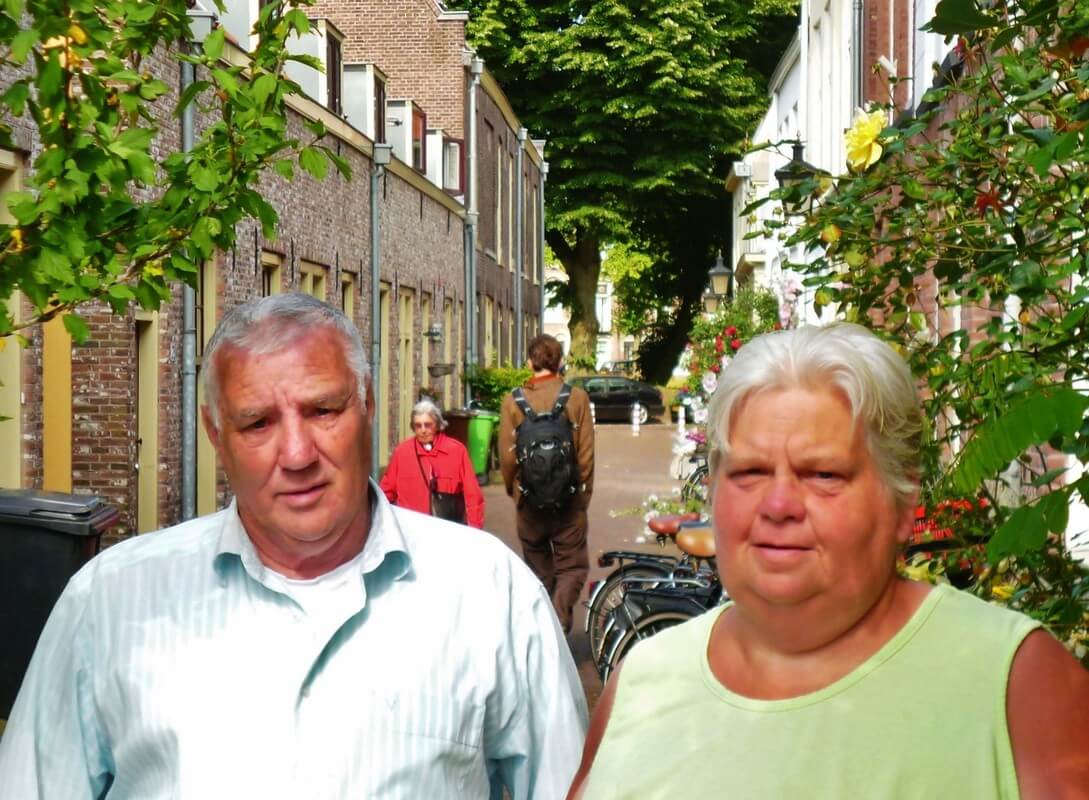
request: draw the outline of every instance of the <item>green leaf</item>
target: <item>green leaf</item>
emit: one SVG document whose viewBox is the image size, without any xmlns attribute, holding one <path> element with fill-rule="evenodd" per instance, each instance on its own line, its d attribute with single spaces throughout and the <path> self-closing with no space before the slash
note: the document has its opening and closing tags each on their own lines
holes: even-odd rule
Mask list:
<svg viewBox="0 0 1089 800">
<path fill-rule="evenodd" d="M 276 172 L 284 178 L 288 180 L 292 179 L 294 175 L 294 170 L 293 161 L 289 159 L 278 159 L 273 165 Z"/>
<path fill-rule="evenodd" d="M 212 84 L 210 82 L 202 80 L 203 81 L 195 81 L 185 88 L 179 100 L 176 109 L 175 114 L 180 116 L 183 110 L 202 92 L 210 88 Z"/>
<path fill-rule="evenodd" d="M 1000 31 L 992 40 L 990 48 L 992 53 L 999 51 L 1013 42 L 1021 32 L 1020 26 L 1013 26 Z"/>
<path fill-rule="evenodd" d="M 988 420 L 978 427 L 961 452 L 955 466 L 945 479 L 958 495 L 967 496 L 977 491 L 982 482 L 994 477 L 1031 446 L 1045 442 L 1057 431 L 1070 434 L 1081 426 L 1086 411 L 1089 407 L 1089 397 L 1067 387 L 1052 387 L 1031 392 L 1010 404 L 1005 412 Z"/>
<path fill-rule="evenodd" d="M 205 39 L 203 43 L 203 49 L 205 56 L 210 59 L 218 61 L 221 57 L 224 49 L 226 32 L 224 27 L 220 26 L 214 29 Z"/>
<path fill-rule="evenodd" d="M 278 82 L 277 77 L 270 73 L 265 73 L 258 76 L 253 82 L 251 88 L 255 102 L 259 105 L 263 105 L 275 90 Z"/>
<path fill-rule="evenodd" d="M 194 163 L 189 170 L 189 176 L 194 187 L 203 192 L 213 192 L 219 185 L 219 174 L 214 170 L 197 163 Z"/>
<path fill-rule="evenodd" d="M 214 80 L 227 94 L 233 97 L 238 91 L 238 82 L 234 75 L 227 71 L 222 69 L 214 69 L 212 73 Z"/>
<path fill-rule="evenodd" d="M 306 147 L 301 150 L 299 154 L 299 162 L 301 167 L 316 178 L 320 180 L 326 176 L 328 169 L 328 162 L 324 155 L 317 149 L 313 147 Z"/>
<path fill-rule="evenodd" d="M 4 10 L 11 19 L 18 22 L 22 16 L 24 4 L 21 0 L 4 0 Z"/>
<path fill-rule="evenodd" d="M 996 531 L 987 544 L 987 557 L 993 564 L 1010 555 L 1018 555 L 1038 549 L 1046 542 L 1047 531 L 1044 510 L 1041 504 L 1018 507 L 1000 528 Z"/>
<path fill-rule="evenodd" d="M 40 34 L 34 27 L 29 29 L 21 30 L 12 38 L 10 46 L 10 60 L 17 64 L 22 64 L 33 47 L 39 42 Z M 15 17 L 16 21 L 20 18 Z"/>
<path fill-rule="evenodd" d="M 922 26 L 922 30 L 946 36 L 972 33 L 979 30 L 992 27 L 997 24 L 996 20 L 990 16 L 981 12 L 977 0 L 941 0 L 936 7 L 934 18 Z"/>
<path fill-rule="evenodd" d="M 62 316 L 64 326 L 74 342 L 77 344 L 82 344 L 88 339 L 90 332 L 89 327 L 84 319 L 73 313 L 69 313 Z"/>
<path fill-rule="evenodd" d="M 925 200 L 927 197 L 927 192 L 917 180 L 909 179 L 902 184 L 902 188 L 905 194 L 915 200 Z"/>
<path fill-rule="evenodd" d="M 350 180 L 352 176 L 351 168 L 347 160 L 339 156 L 329 148 L 322 146 L 321 148 L 326 154 L 329 159 L 334 165 L 340 174 L 346 179 Z"/>
<path fill-rule="evenodd" d="M 22 82 L 15 82 L 0 98 L 0 102 L 8 106 L 15 116 L 21 116 L 24 111 L 29 89 L 26 83 Z"/>
</svg>

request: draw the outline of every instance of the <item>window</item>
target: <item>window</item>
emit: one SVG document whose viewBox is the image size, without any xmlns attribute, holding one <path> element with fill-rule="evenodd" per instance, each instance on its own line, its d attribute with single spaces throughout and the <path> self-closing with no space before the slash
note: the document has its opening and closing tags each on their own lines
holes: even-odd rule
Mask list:
<svg viewBox="0 0 1089 800">
<path fill-rule="evenodd" d="M 279 254 L 268 251 L 262 251 L 261 257 L 262 273 L 261 296 L 268 296 L 280 293 L 282 285 L 281 268 L 282 258 Z"/>
<path fill-rule="evenodd" d="M 456 195 L 464 194 L 464 162 L 462 157 L 463 145 L 463 140 L 444 137 L 443 142 L 443 156 L 442 160 L 443 170 L 443 189 Z"/>
<path fill-rule="evenodd" d="M 495 187 L 495 224 L 496 228 L 495 243 L 496 262 L 501 265 L 503 261 L 503 242 L 504 238 L 503 225 L 503 182 L 502 177 L 504 160 L 502 142 L 496 144 L 495 172 L 496 176 Z"/>
<path fill-rule="evenodd" d="M 355 276 L 350 273 L 341 273 L 341 309 L 346 316 L 354 323 L 355 289 Z"/>
<path fill-rule="evenodd" d="M 23 349 L 10 340 L 0 353 L 0 416 L 10 417 L 5 421 L 0 421 L 0 488 L 20 488 L 22 484 L 22 425 L 20 417 L 20 396 L 22 389 L 21 356 Z M 7 194 L 20 190 L 22 160 L 15 152 L 0 149 L 0 222 L 11 224 L 12 220 L 5 201 Z M 7 299 L 7 309 L 15 321 L 19 320 L 21 296 L 18 292 Z"/>
<path fill-rule="evenodd" d="M 342 114 L 342 57 L 341 42 L 326 28 L 326 82 L 327 86 L 326 99 L 326 105 L 328 109 L 338 116 Z"/>
<path fill-rule="evenodd" d="M 303 293 L 308 294 L 322 301 L 326 301 L 326 284 L 327 268 L 310 262 L 300 261 L 299 290 Z"/>
<path fill-rule="evenodd" d="M 510 271 L 513 273 L 516 259 L 514 235 L 515 187 L 515 165 L 513 156 L 507 155 L 507 183 L 506 204 L 508 245 L 506 249 L 508 255 Z"/>
<path fill-rule="evenodd" d="M 386 143 L 386 88 L 385 81 L 375 76 L 374 81 L 374 134 L 376 143 Z"/>
<path fill-rule="evenodd" d="M 421 172 L 426 172 L 426 115 L 423 111 L 413 107 L 412 112 L 412 167 Z"/>
</svg>

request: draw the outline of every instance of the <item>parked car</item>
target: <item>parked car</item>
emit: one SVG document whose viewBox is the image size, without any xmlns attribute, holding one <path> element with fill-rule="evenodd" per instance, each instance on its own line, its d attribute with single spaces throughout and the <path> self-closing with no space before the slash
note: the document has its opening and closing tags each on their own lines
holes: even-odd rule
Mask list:
<svg viewBox="0 0 1089 800">
<path fill-rule="evenodd" d="M 626 360 L 608 361 L 603 363 L 599 372 L 603 373 L 618 374 L 633 378 L 638 378 L 638 364 L 637 360 L 631 359 Z"/>
<path fill-rule="evenodd" d="M 584 389 L 594 404 L 596 420 L 608 420 L 631 421 L 632 407 L 638 402 L 640 407 L 639 421 L 642 425 L 652 418 L 661 416 L 665 411 L 661 393 L 658 389 L 647 384 L 617 375 L 598 375 L 573 378 L 568 382 Z"/>
</svg>

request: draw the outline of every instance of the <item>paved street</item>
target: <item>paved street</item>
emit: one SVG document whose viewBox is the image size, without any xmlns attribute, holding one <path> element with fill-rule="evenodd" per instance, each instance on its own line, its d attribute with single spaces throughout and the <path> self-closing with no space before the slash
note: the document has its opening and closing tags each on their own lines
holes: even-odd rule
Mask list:
<svg viewBox="0 0 1089 800">
<path fill-rule="evenodd" d="M 651 493 L 668 494 L 681 484 L 668 475 L 675 427 L 664 422 L 643 426 L 638 437 L 633 436 L 629 424 L 603 423 L 597 425 L 595 439 L 595 488 L 589 516 L 590 581 L 603 577 L 607 571 L 597 567 L 596 560 L 600 551 L 619 548 L 658 550 L 654 538 L 640 542 L 645 530 L 641 513 L 614 517 L 610 514 L 635 508 Z M 484 487 L 486 502 L 485 527 L 499 537 L 517 552 L 521 552 L 517 538 L 513 503 L 506 495 L 501 482 L 494 482 Z M 584 632 L 585 608 L 580 606 L 576 611 L 573 631 L 569 640 L 591 708 L 600 694 L 601 687 L 589 656 L 588 640 Z"/>
</svg>

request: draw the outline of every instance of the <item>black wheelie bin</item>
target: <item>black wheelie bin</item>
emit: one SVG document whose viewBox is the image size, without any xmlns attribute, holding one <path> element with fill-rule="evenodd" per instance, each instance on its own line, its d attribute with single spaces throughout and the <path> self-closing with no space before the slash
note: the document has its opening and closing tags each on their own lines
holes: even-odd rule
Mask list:
<svg viewBox="0 0 1089 800">
<path fill-rule="evenodd" d="M 0 720 L 8 717 L 37 641 L 51 610 L 70 577 L 98 552 L 101 534 L 118 522 L 120 512 L 99 496 L 25 490 L 0 490 L 0 642 Z"/>
</svg>

